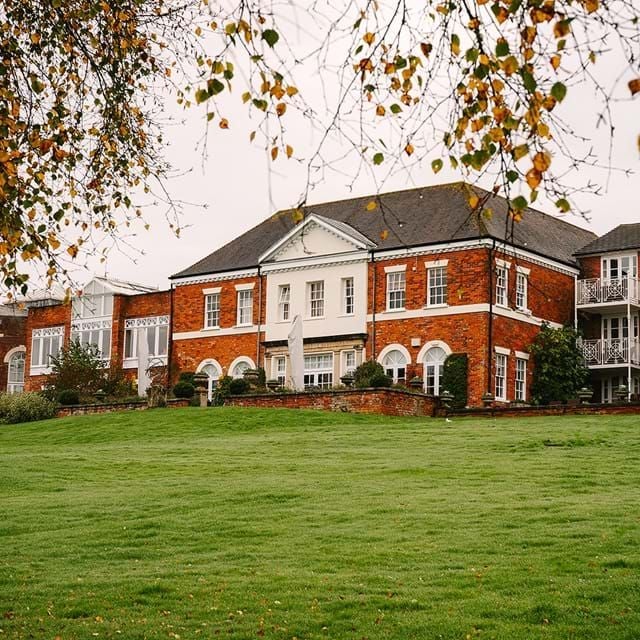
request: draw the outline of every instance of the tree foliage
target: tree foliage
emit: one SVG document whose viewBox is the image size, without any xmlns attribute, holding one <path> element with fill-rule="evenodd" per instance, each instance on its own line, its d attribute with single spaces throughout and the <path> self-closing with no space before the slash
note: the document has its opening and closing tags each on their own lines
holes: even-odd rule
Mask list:
<svg viewBox="0 0 640 640">
<path fill-rule="evenodd" d="M 572 186 L 565 176 L 566 168 L 601 162 L 588 148 L 589 132 L 573 132 L 560 107 L 574 87 L 586 81 L 601 99 L 595 118 L 613 129 L 610 101 L 640 93 L 640 10 L 635 0 L 444 0 L 332 3 L 322 0 L 300 5 L 265 5 L 257 0 L 218 4 L 205 0 L 39 0 L 5 0 L 0 8 L 0 211 L 0 273 L 6 289 L 21 289 L 28 283 L 24 262 L 43 263 L 50 279 L 64 271 L 64 261 L 94 248 L 96 236 L 122 237 L 124 227 L 143 215 L 140 196 L 162 186 L 168 167 L 161 155 L 162 131 L 159 120 L 167 87 L 176 88 L 179 105 L 206 107 L 206 121 L 225 131 L 233 124 L 224 114 L 230 99 L 240 99 L 257 124 L 248 138 L 263 142 L 273 162 L 290 159 L 306 163 L 308 179 L 297 204 L 304 205 L 310 187 L 333 167 L 327 151 L 328 140 L 339 138 L 342 157 L 354 155 L 353 180 L 368 166 L 378 179 L 426 161 L 437 174 L 447 163 L 471 179 L 489 175 L 495 190 L 509 200 L 513 221 L 518 221 L 543 188 L 561 213 L 575 207 L 575 193 L 590 185 Z M 600 83 L 596 66 L 610 51 L 620 56 L 621 74 L 610 86 Z M 304 151 L 293 133 L 300 118 L 320 132 L 318 146 Z M 469 190 L 469 205 L 480 213 L 492 215 L 475 192 Z M 587 145 L 579 157 L 574 142 Z"/>
<path fill-rule="evenodd" d="M 531 389 L 534 402 L 547 405 L 551 401 L 566 401 L 576 397 L 577 392 L 585 383 L 589 376 L 589 372 L 585 365 L 583 356 L 578 347 L 578 334 L 573 327 L 552 328 L 549 324 L 543 323 L 540 331 L 531 347 L 530 351 L 534 358 L 534 381 Z"/>
<path fill-rule="evenodd" d="M 101 389 L 105 380 L 106 371 L 98 348 L 92 344 L 84 345 L 77 341 L 72 341 L 61 349 L 57 356 L 51 356 L 51 374 L 48 379 L 48 387 L 55 398 L 63 391 L 75 391 L 82 395 L 90 395 Z"/>
<path fill-rule="evenodd" d="M 453 395 L 452 408 L 466 408 L 468 397 L 468 357 L 466 353 L 455 353 L 449 355 L 444 362 L 443 373 L 441 385 L 442 389 L 450 392 Z"/>
</svg>

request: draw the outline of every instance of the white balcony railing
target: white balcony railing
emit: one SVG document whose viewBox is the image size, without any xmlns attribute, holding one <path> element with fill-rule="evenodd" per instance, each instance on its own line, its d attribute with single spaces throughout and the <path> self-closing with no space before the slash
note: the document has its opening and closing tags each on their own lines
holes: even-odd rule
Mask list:
<svg viewBox="0 0 640 640">
<path fill-rule="evenodd" d="M 638 304 L 640 288 L 638 279 L 630 278 L 625 278 L 610 280 L 597 279 L 599 278 L 578 280 L 577 287 L 577 305 L 589 305 L 616 302 Z"/>
<path fill-rule="evenodd" d="M 583 340 L 579 343 L 587 366 L 608 365 L 613 365 L 640 364 L 640 340 L 636 339 L 620 338 L 616 339 L 611 339 Z"/>
</svg>

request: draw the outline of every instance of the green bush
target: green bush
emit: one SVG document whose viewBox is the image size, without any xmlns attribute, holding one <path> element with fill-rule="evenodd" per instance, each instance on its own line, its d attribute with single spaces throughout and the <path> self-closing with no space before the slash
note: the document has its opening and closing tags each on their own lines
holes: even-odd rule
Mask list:
<svg viewBox="0 0 640 640">
<path fill-rule="evenodd" d="M 453 394 L 452 408 L 462 408 L 466 407 L 468 399 L 468 359 L 467 354 L 461 353 L 449 355 L 445 360 L 441 385 L 441 390 L 446 390 Z"/>
<path fill-rule="evenodd" d="M 189 382 L 180 380 L 173 388 L 173 393 L 176 398 L 192 398 L 195 393 L 195 388 L 193 384 Z"/>
<path fill-rule="evenodd" d="M 385 374 L 382 365 L 372 360 L 368 360 L 359 365 L 354 372 L 354 386 L 361 388 L 373 386 L 372 379 L 377 376 L 384 376 Z"/>
<path fill-rule="evenodd" d="M 66 406 L 73 405 L 78 405 L 80 402 L 80 398 L 79 393 L 75 390 L 63 390 L 58 393 L 57 398 L 58 403 Z"/>
<path fill-rule="evenodd" d="M 195 389 L 194 380 L 195 372 L 181 372 L 179 376 L 179 378 L 178 382 L 183 382 L 188 383 L 194 386 Z"/>
<path fill-rule="evenodd" d="M 369 385 L 367 386 L 374 387 L 391 387 L 393 382 L 390 377 L 383 373 L 377 373 L 369 379 Z"/>
<path fill-rule="evenodd" d="M 249 382 L 243 378 L 232 378 L 229 384 L 229 395 L 240 395 L 248 392 L 251 386 Z"/>
<path fill-rule="evenodd" d="M 11 424 L 47 419 L 55 416 L 57 408 L 56 404 L 37 393 L 22 393 L 20 394 L 0 394 L 0 423 Z"/>
<path fill-rule="evenodd" d="M 56 397 L 61 391 L 74 390 L 83 395 L 91 395 L 103 387 L 106 374 L 99 350 L 93 345 L 83 345 L 77 341 L 73 341 L 61 349 L 57 356 L 51 356 L 52 372 L 48 380 L 48 384 L 54 390 Z"/>
</svg>

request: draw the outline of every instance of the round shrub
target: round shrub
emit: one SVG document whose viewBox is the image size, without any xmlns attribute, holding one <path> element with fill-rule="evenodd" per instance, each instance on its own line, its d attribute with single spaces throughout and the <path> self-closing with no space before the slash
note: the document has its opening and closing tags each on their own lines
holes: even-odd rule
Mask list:
<svg viewBox="0 0 640 640">
<path fill-rule="evenodd" d="M 377 373 L 370 378 L 368 386 L 375 387 L 391 387 L 393 381 L 390 377 L 383 373 Z"/>
<path fill-rule="evenodd" d="M 18 394 L 0 394 L 0 423 L 11 424 L 41 420 L 51 418 L 56 415 L 57 408 L 56 404 L 37 393 L 22 393 Z"/>
<path fill-rule="evenodd" d="M 181 372 L 179 376 L 179 382 L 185 382 L 190 384 L 194 386 L 195 387 L 194 383 L 194 379 L 195 373 L 193 372 Z"/>
<path fill-rule="evenodd" d="M 63 390 L 58 393 L 57 400 L 60 404 L 65 406 L 74 405 L 79 405 L 80 401 L 79 393 L 75 390 Z"/>
<path fill-rule="evenodd" d="M 176 398 L 192 398 L 195 393 L 195 388 L 193 384 L 189 382 L 185 381 L 179 381 L 173 388 L 173 393 Z"/>
<path fill-rule="evenodd" d="M 251 386 L 247 380 L 243 378 L 239 378 L 233 379 L 229 382 L 229 391 L 230 395 L 240 395 L 248 392 Z"/>
<path fill-rule="evenodd" d="M 376 376 L 384 376 L 385 374 L 382 365 L 372 360 L 364 362 L 357 367 L 354 373 L 354 382 L 355 386 L 361 388 L 373 386 L 372 379 Z"/>
</svg>

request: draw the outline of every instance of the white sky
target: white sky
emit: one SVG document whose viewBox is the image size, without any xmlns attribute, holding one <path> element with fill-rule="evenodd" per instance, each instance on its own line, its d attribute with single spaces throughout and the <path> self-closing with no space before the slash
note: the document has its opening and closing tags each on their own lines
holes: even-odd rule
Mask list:
<svg viewBox="0 0 640 640">
<path fill-rule="evenodd" d="M 146 217 L 152 227 L 127 241 L 138 251 L 111 249 L 106 267 L 106 275 L 164 288 L 169 285 L 168 276 L 190 265 L 258 223 L 276 210 L 296 205 L 306 183 L 306 165 L 300 158 L 309 156 L 319 136 L 303 117 L 289 121 L 289 139 L 295 150 L 294 158 L 288 160 L 282 155 L 273 163 L 258 136 L 253 144 L 248 141 L 249 132 L 257 125 L 248 118 L 249 109 L 238 97 L 244 90 L 238 77 L 233 100 L 226 101 L 224 115 L 230 122 L 229 130 L 221 130 L 214 124 L 209 129 L 206 157 L 202 143 L 206 129 L 203 106 L 185 112 L 168 100 L 167 114 L 174 122 L 166 127 L 167 157 L 180 175 L 170 180 L 167 186 L 172 198 L 188 201 L 183 218 L 184 228 L 180 239 L 174 238 L 164 220 L 161 207 L 150 207 Z M 590 168 L 577 171 L 570 178 L 572 185 L 582 186 L 591 181 L 602 185 L 601 196 L 578 195 L 575 202 L 588 214 L 588 220 L 571 214 L 564 219 L 602 234 L 621 223 L 640 222 L 638 197 L 640 158 L 636 140 L 640 130 L 640 97 L 630 101 L 626 82 L 633 76 L 631 70 L 615 83 L 612 79 L 620 75 L 621 61 L 615 58 L 597 63 L 599 74 L 613 89 L 616 132 L 613 147 L 612 166 L 636 172 L 629 176 L 620 171 Z M 444 168 L 436 177 L 429 168 L 432 155 L 421 164 L 413 161 L 411 167 L 397 172 L 382 183 L 388 172 L 387 166 L 369 167 L 354 180 L 358 164 L 354 158 L 341 164 L 341 173 L 326 171 L 309 198 L 309 204 L 464 179 L 461 174 Z M 582 87 L 573 87 L 561 107 L 563 116 L 577 131 L 590 138 L 594 149 L 606 165 L 610 139 L 607 128 L 597 126 L 595 91 Z M 323 105 L 317 74 L 310 72 L 297 83 L 309 102 Z M 539 201 L 533 205 L 551 214 L 556 210 L 552 204 Z M 343 147 L 339 139 L 330 143 L 331 152 L 339 156 Z M 91 275 L 86 271 L 75 274 L 78 282 L 87 281 Z M 94 263 L 96 275 L 105 275 L 105 266 Z M 492 182 L 480 180 L 480 185 L 491 189 Z"/>
</svg>

